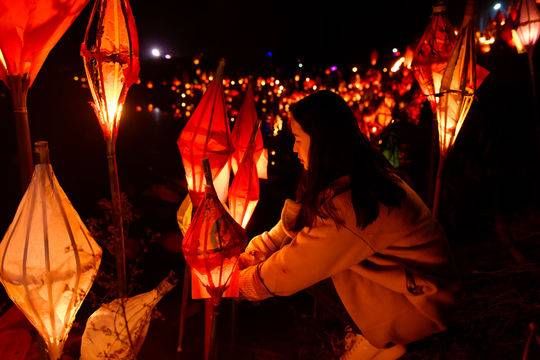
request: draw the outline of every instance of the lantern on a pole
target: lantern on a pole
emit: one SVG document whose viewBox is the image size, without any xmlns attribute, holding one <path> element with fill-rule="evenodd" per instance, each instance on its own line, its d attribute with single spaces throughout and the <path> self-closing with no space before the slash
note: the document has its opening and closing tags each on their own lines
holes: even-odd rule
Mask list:
<svg viewBox="0 0 540 360">
<path fill-rule="evenodd" d="M 182 159 L 188 185 L 189 194 L 195 209 L 203 199 L 205 191 L 205 176 L 201 165 L 204 158 L 209 158 L 212 175 L 218 196 L 222 202 L 226 201 L 229 185 L 230 169 L 230 159 L 233 149 L 222 84 L 223 78 L 224 60 L 221 60 L 214 79 L 209 85 L 193 114 L 187 122 L 178 139 L 177 143 Z"/>
<path fill-rule="evenodd" d="M 439 97 L 436 110 L 437 116 L 439 139 L 439 160 L 435 186 L 435 191 L 433 205 L 433 213 L 436 218 L 438 214 L 442 172 L 447 154 L 451 149 L 468 113 L 474 99 L 477 89 L 488 74 L 487 70 L 476 65 L 473 16 L 474 12 L 474 0 L 468 0 L 462 28 L 443 75 Z"/>
<path fill-rule="evenodd" d="M 528 55 L 529 67 L 534 101 L 535 103 L 537 98 L 536 95 L 535 72 L 533 58 L 535 45 L 540 35 L 540 12 L 537 7 L 535 0 L 521 0 L 518 7 L 519 14 L 517 28 L 516 30 L 521 43 L 526 49 Z"/>
<path fill-rule="evenodd" d="M 81 360 L 109 359 L 124 360 L 135 360 L 145 340 L 152 317 L 153 310 L 161 299 L 165 295 L 175 286 L 176 282 L 174 275 L 169 275 L 154 290 L 126 299 L 118 299 L 103 305 L 89 317 L 82 337 Z"/>
<path fill-rule="evenodd" d="M 124 102 L 130 86 L 137 81 L 139 72 L 139 52 L 137 32 L 133 15 L 128 0 L 96 0 L 90 17 L 81 51 L 88 80 L 93 99 L 93 107 L 102 129 L 106 143 L 109 174 L 110 187 L 115 223 L 118 233 L 116 248 L 117 274 L 120 297 L 124 297 L 126 293 L 126 273 L 123 222 L 121 203 L 121 196 L 116 158 L 116 140 Z"/>
<path fill-rule="evenodd" d="M 256 163 L 258 177 L 262 179 L 267 179 L 267 174 L 268 154 L 264 146 L 256 109 L 252 85 L 250 80 L 239 114 L 239 115 L 231 134 L 232 142 L 234 146 L 234 152 L 231 159 L 232 170 L 236 175 L 240 164 L 249 146 L 253 143 L 253 150 L 252 155 Z M 252 142 L 252 132 L 255 127 L 258 127 L 254 140 Z"/>
<path fill-rule="evenodd" d="M 211 298 L 207 303 L 214 307 L 214 311 L 206 313 L 212 318 L 207 319 L 205 346 L 205 359 L 210 357 L 215 329 L 215 313 L 221 299 L 227 290 L 227 295 L 231 297 L 238 296 L 239 292 L 238 283 L 238 259 L 245 246 L 247 240 L 244 230 L 229 214 L 220 201 L 213 185 L 210 162 L 205 158 L 203 165 L 206 183 L 204 197 L 193 218 L 190 226 L 183 240 L 182 249 L 187 263 Z"/>
<path fill-rule="evenodd" d="M 102 250 L 92 237 L 60 186 L 49 163 L 47 142 L 38 142 L 35 149 L 39 156 L 39 162 L 36 166 L 31 182 L 19 206 L 14 219 L 0 245 L 0 280 L 9 296 L 37 330 L 47 345 L 49 358 L 55 360 L 60 358 L 64 344 L 70 330 L 76 314 L 91 286 L 97 273 L 101 260 Z"/>
<path fill-rule="evenodd" d="M 417 46 L 412 63 L 413 73 L 422 91 L 427 97 L 431 104 L 433 110 L 435 111 L 437 100 L 436 94 L 439 94 L 443 75 L 453 48 L 456 42 L 456 38 L 452 24 L 446 19 L 446 6 L 444 2 L 440 1 L 434 6 L 430 23 L 428 25 Z"/>
<path fill-rule="evenodd" d="M 89 0 L 16 0 L 0 0 L 0 79 L 10 89 L 16 123 L 17 140 L 21 189 L 25 191 L 33 172 L 30 129 L 28 120 L 27 103 L 27 94 L 37 75 L 50 51 L 56 44 L 85 6 Z"/>
</svg>

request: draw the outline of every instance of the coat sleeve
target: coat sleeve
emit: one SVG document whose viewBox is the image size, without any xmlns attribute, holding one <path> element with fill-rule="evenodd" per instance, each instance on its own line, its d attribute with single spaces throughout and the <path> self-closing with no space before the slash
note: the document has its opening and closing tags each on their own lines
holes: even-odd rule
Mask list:
<svg viewBox="0 0 540 360">
<path fill-rule="evenodd" d="M 274 295 L 283 296 L 295 293 L 350 267 L 368 257 L 374 253 L 373 247 L 368 243 L 357 228 L 352 228 L 345 225 L 337 225 L 333 220 L 317 218 L 315 224 L 311 229 L 305 228 L 296 235 L 290 243 L 284 246 L 267 259 L 255 266 L 251 266 L 241 271 L 240 278 L 240 290 L 243 296 L 251 300 L 261 300 Z"/>
</svg>

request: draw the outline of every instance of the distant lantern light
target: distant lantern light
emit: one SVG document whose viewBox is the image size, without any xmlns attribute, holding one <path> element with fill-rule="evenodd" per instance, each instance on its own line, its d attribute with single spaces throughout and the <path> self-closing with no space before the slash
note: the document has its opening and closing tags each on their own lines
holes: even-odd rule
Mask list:
<svg viewBox="0 0 540 360">
<path fill-rule="evenodd" d="M 393 48 L 392 51 L 395 55 L 398 51 L 398 49 L 397 48 Z"/>
<path fill-rule="evenodd" d="M 271 58 L 273 56 L 273 52 L 271 51 L 267 51 L 266 53 L 266 57 Z"/>
<path fill-rule="evenodd" d="M 500 10 L 502 6 L 501 3 L 496 3 L 493 7 L 494 10 L 496 11 Z"/>
<path fill-rule="evenodd" d="M 274 150 L 272 150 L 271 153 L 271 155 L 276 155 L 276 151 Z"/>
<path fill-rule="evenodd" d="M 152 48 L 151 51 L 152 56 L 157 58 L 161 56 L 161 51 L 157 48 Z"/>
<path fill-rule="evenodd" d="M 334 65 L 330 67 L 330 71 L 335 72 L 337 70 L 337 66 L 335 65 Z"/>
<path fill-rule="evenodd" d="M 165 56 L 165 60 L 166 59 L 170 60 L 172 57 L 170 54 L 166 54 Z"/>
<path fill-rule="evenodd" d="M 298 65 L 299 68 L 302 68 L 303 66 L 302 62 L 301 64 L 300 62 Z"/>
<path fill-rule="evenodd" d="M 356 73 L 358 70 L 358 69 L 356 66 L 352 68 L 352 72 Z"/>
</svg>

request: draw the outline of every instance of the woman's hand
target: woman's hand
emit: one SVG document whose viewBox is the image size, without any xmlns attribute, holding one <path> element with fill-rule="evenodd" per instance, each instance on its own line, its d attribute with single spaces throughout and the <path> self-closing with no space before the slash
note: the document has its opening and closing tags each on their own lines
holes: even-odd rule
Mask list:
<svg viewBox="0 0 540 360">
<path fill-rule="evenodd" d="M 247 268 L 247 267 L 255 265 L 265 260 L 265 255 L 256 250 L 250 250 L 252 251 L 247 251 L 241 254 L 240 254 L 238 262 L 239 264 L 239 269 L 241 270 Z"/>
</svg>

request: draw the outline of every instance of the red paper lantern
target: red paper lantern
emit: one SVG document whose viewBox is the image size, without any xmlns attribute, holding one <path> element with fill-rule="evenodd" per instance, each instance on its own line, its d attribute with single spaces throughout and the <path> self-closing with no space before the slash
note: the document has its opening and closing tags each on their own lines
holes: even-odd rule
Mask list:
<svg viewBox="0 0 540 360">
<path fill-rule="evenodd" d="M 439 3 L 433 7 L 432 18 L 427 28 L 421 38 L 417 46 L 412 64 L 412 69 L 422 91 L 428 98 L 434 109 L 436 102 L 436 96 L 440 91 L 442 77 L 456 40 L 454 29 L 445 16 L 446 11 L 446 7 L 443 3 Z"/>
<path fill-rule="evenodd" d="M 519 5 L 518 9 L 519 13 L 519 22 L 516 30 L 522 45 L 526 48 L 533 47 L 536 43 L 540 35 L 540 13 L 534 0 L 522 0 Z"/>
<path fill-rule="evenodd" d="M 235 280 L 238 275 L 238 258 L 244 248 L 247 239 L 243 229 L 230 215 L 221 203 L 213 185 L 211 170 L 209 160 L 204 159 L 204 170 L 206 182 L 204 196 L 195 214 L 183 240 L 182 248 L 185 259 L 192 271 L 207 291 L 215 303 L 219 302 L 226 289 L 232 296 L 238 296 L 238 284 Z"/>
<path fill-rule="evenodd" d="M 218 196 L 222 202 L 226 201 L 228 191 L 230 171 L 230 157 L 234 149 L 232 144 L 222 84 L 224 61 L 221 61 L 214 80 L 209 85 L 200 102 L 179 136 L 177 143 L 182 158 L 190 196 L 193 204 L 196 208 L 203 199 L 205 190 L 205 176 L 201 165 L 204 158 L 209 158 L 212 176 Z"/>
</svg>

